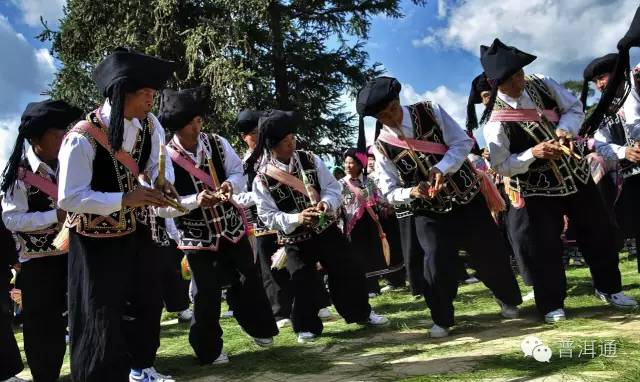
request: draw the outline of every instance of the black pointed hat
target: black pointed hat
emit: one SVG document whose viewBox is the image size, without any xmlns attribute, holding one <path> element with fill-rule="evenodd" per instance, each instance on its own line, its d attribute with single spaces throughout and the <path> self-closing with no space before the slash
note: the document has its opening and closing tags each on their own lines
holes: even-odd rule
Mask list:
<svg viewBox="0 0 640 382">
<path fill-rule="evenodd" d="M 208 101 L 208 88 L 204 87 L 199 87 L 176 91 L 171 89 L 163 90 L 158 118 L 165 129 L 172 131 L 178 131 L 184 127 L 197 116 L 203 116 L 206 114 Z"/>
</svg>

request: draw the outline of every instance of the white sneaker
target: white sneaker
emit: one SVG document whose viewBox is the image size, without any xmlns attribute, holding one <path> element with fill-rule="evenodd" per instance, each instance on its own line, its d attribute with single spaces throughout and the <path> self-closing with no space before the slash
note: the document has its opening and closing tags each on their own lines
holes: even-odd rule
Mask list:
<svg viewBox="0 0 640 382">
<path fill-rule="evenodd" d="M 230 318 L 234 317 L 234 314 L 232 310 L 228 310 L 228 311 L 223 313 L 221 316 L 221 318 Z"/>
<path fill-rule="evenodd" d="M 227 354 L 223 351 L 221 351 L 220 355 L 210 364 L 215 365 L 230 363 L 229 362 L 229 358 Z"/>
<path fill-rule="evenodd" d="M 265 338 L 252 337 L 254 341 L 258 346 L 263 347 L 269 347 L 273 345 L 273 337 Z"/>
<path fill-rule="evenodd" d="M 383 326 L 389 324 L 389 319 L 381 315 L 376 314 L 372 309 L 368 318 L 364 324 L 371 326 Z"/>
<path fill-rule="evenodd" d="M 449 329 L 447 328 L 442 327 L 436 324 L 434 324 L 430 330 L 429 333 L 429 337 L 434 338 L 440 338 L 447 337 L 449 334 Z"/>
<path fill-rule="evenodd" d="M 26 380 L 15 376 L 3 381 L 4 382 L 29 382 Z"/>
<path fill-rule="evenodd" d="M 379 295 L 376 293 L 370 292 L 369 294 L 368 292 L 368 297 L 370 298 L 374 298 Z"/>
<path fill-rule="evenodd" d="M 291 320 L 287 318 L 279 320 L 276 322 L 278 329 L 282 329 L 282 328 L 287 326 L 291 326 Z"/>
<path fill-rule="evenodd" d="M 622 291 L 617 293 L 611 294 L 607 294 L 600 292 L 597 289 L 595 293 L 597 297 L 615 307 L 623 309 L 632 309 L 637 308 L 638 304 L 635 299 L 629 296 L 625 295 Z"/>
<path fill-rule="evenodd" d="M 302 343 L 311 342 L 315 341 L 317 337 L 314 333 L 308 332 L 301 332 L 299 333 L 298 334 L 298 343 Z"/>
<path fill-rule="evenodd" d="M 478 278 L 474 277 L 470 277 L 464 280 L 465 285 L 466 284 L 474 284 L 480 282 L 480 280 Z"/>
<path fill-rule="evenodd" d="M 156 371 L 155 367 L 149 367 L 151 368 L 146 368 L 142 370 L 141 374 L 138 374 L 132 371 L 129 376 L 129 381 L 132 382 L 176 382 L 170 375 L 164 375 Z"/>
<path fill-rule="evenodd" d="M 332 315 L 332 313 L 329 308 L 320 308 L 318 312 L 318 317 L 322 319 L 327 319 L 331 317 Z"/>
<path fill-rule="evenodd" d="M 189 322 L 191 321 L 193 317 L 193 313 L 191 309 L 189 308 L 182 311 L 178 314 L 178 321 L 181 322 Z"/>
<path fill-rule="evenodd" d="M 519 314 L 519 311 L 517 306 L 508 305 L 504 303 L 498 299 L 496 299 L 496 300 L 501 308 L 501 312 L 500 313 L 502 317 L 509 319 L 513 319 L 518 318 Z"/>
<path fill-rule="evenodd" d="M 562 309 L 558 309 L 547 313 L 544 318 L 546 323 L 551 324 L 557 323 L 557 322 L 561 321 L 566 320 L 566 316 L 564 310 Z"/>
<path fill-rule="evenodd" d="M 536 299 L 535 298 L 535 294 L 534 291 L 532 291 L 523 296 L 522 297 L 523 302 L 524 302 Z"/>
</svg>

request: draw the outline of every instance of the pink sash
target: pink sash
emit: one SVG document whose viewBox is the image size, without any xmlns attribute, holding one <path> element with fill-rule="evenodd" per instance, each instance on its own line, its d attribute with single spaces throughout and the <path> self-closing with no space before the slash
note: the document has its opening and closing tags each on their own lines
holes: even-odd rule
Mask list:
<svg viewBox="0 0 640 382">
<path fill-rule="evenodd" d="M 56 184 L 50 180 L 44 178 L 23 167 L 19 167 L 19 172 L 18 179 L 22 180 L 26 184 L 37 188 L 44 193 L 56 201 L 58 200 L 58 190 Z"/>
<path fill-rule="evenodd" d="M 320 200 L 320 197 L 315 189 L 311 188 L 311 192 L 315 195 L 309 195 L 303 181 L 296 177 L 282 170 L 271 164 L 268 164 L 266 167 L 265 174 L 273 178 L 279 182 L 291 187 L 300 193 L 310 198 L 311 199 Z"/>
<path fill-rule="evenodd" d="M 538 109 L 505 109 L 501 110 L 496 110 L 491 113 L 490 122 L 540 122 L 541 118 L 537 110 Z M 560 118 L 557 112 L 554 110 L 547 109 L 542 111 L 543 115 L 551 122 L 558 122 Z"/>
<path fill-rule="evenodd" d="M 189 173 L 192 176 L 198 179 L 211 188 L 212 192 L 217 190 L 210 175 L 200 169 L 191 161 L 169 146 L 165 146 L 172 161 Z M 249 223 L 243 208 L 239 205 L 231 198 L 227 201 L 232 204 L 236 209 L 242 221 L 246 235 L 250 235 L 252 231 L 251 225 Z"/>
<path fill-rule="evenodd" d="M 391 145 L 402 148 L 416 151 L 424 153 L 445 155 L 449 147 L 445 145 L 438 143 L 420 140 L 408 138 L 403 139 L 385 130 L 382 130 L 378 138 L 380 140 Z"/>
<path fill-rule="evenodd" d="M 116 159 L 123 165 L 137 178 L 139 174 L 139 168 L 137 163 L 133 157 L 130 154 L 123 150 L 119 150 L 114 153 L 106 134 L 102 129 L 97 128 L 92 124 L 87 121 L 81 121 L 70 131 L 79 130 L 88 133 L 104 148 L 113 154 Z M 100 113 L 96 113 L 97 116 Z"/>
<path fill-rule="evenodd" d="M 216 191 L 216 188 L 210 175 L 205 172 L 197 167 L 196 167 L 194 163 L 169 146 L 165 146 L 168 152 L 171 159 L 177 164 L 191 175 L 198 179 L 204 183 L 212 189 L 210 190 Z"/>
</svg>

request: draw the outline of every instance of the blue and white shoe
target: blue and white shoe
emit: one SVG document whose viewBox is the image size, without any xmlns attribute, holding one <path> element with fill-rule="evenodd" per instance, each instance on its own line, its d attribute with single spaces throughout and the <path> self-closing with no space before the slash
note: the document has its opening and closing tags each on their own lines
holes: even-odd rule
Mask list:
<svg viewBox="0 0 640 382">
<path fill-rule="evenodd" d="M 129 377 L 129 382 L 176 382 L 171 376 L 167 375 L 163 375 L 156 371 L 154 367 L 151 367 L 140 370 L 131 370 Z"/>
</svg>

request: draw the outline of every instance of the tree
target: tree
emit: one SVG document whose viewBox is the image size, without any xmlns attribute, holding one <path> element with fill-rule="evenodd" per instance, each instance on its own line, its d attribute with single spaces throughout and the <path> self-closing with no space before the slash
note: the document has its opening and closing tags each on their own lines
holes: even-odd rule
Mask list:
<svg viewBox="0 0 640 382">
<path fill-rule="evenodd" d="M 129 46 L 144 52 L 173 60 L 177 63 L 177 70 L 169 85 L 175 88 L 186 88 L 203 84 L 210 86 L 211 109 L 207 119 L 207 127 L 234 139 L 237 135 L 233 129 L 234 116 L 242 108 L 298 110 L 305 120 L 299 130 L 300 144 L 322 154 L 338 154 L 346 147 L 353 144 L 356 117 L 344 111 L 340 98 L 344 93 L 354 96 L 359 88 L 369 79 L 383 73 L 378 63 L 368 64 L 368 53 L 363 48 L 369 32 L 371 16 L 378 15 L 401 18 L 400 0 L 125 0 L 112 1 L 68 0 L 59 31 L 50 31 L 47 27 L 40 37 L 53 39 L 52 52 L 63 64 L 51 87 L 51 94 L 88 109 L 95 107 L 102 100 L 90 79 L 90 74 L 97 63 L 116 46 Z M 423 5 L 427 0 L 412 0 L 414 4 Z"/>
</svg>

